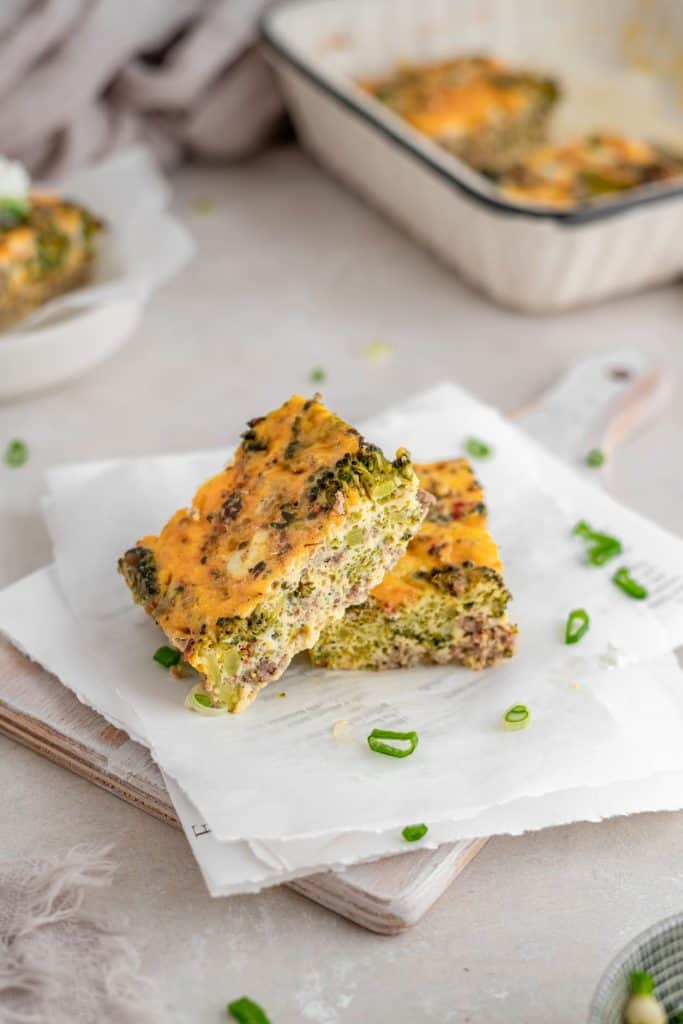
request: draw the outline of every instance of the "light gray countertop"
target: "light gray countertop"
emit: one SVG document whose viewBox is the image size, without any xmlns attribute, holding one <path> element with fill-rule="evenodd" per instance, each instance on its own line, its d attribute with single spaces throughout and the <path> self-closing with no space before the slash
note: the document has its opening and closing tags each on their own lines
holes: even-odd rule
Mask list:
<svg viewBox="0 0 683 1024">
<path fill-rule="evenodd" d="M 176 206 L 198 241 L 198 259 L 153 299 L 135 336 L 112 360 L 67 387 L 0 407 L 0 449 L 15 435 L 30 443 L 31 461 L 19 471 L 0 467 L 0 584 L 8 583 L 49 560 L 50 549 L 37 504 L 43 468 L 60 461 L 221 445 L 236 436 L 245 420 L 297 391 L 311 391 L 310 370 L 326 369 L 325 397 L 332 406 L 352 421 L 444 378 L 452 378 L 503 409 L 513 409 L 533 397 L 582 354 L 621 346 L 641 347 L 675 374 L 683 368 L 683 292 L 678 285 L 555 318 L 528 318 L 490 306 L 392 227 L 339 188 L 294 149 L 282 149 L 234 170 L 185 169 L 177 178 Z M 596 980 L 613 952 L 641 928 L 683 907 L 683 814 L 648 815 L 492 840 L 416 929 L 395 938 L 373 936 L 282 888 L 256 896 L 211 901 L 181 834 L 0 737 L 0 853 L 36 855 L 84 841 L 114 843 L 119 869 L 112 892 L 98 895 L 127 913 L 148 974 L 155 977 L 169 1002 L 171 1021 L 201 1023 L 225 1020 L 224 1003 L 245 993 L 262 1002 L 275 1024 L 358 1022 L 374 1020 L 535 1024 L 582 1021 Z M 677 532 L 683 532 L 682 404 L 677 397 L 661 418 L 622 450 L 612 476 L 619 498 Z M 385 365 L 370 365 L 359 353 L 377 337 L 391 342 L 394 358 Z M 212 213 L 196 213 L 192 203 L 203 196 L 216 202 Z"/>
</svg>

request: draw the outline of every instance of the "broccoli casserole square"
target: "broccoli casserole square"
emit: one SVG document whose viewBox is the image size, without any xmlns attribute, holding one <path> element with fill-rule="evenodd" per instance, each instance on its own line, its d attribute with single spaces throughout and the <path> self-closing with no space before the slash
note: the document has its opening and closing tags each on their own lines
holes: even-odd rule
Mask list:
<svg viewBox="0 0 683 1024">
<path fill-rule="evenodd" d="M 503 580 L 499 551 L 488 530 L 482 490 L 465 458 L 415 466 L 422 487 L 436 498 L 419 533 L 410 543 L 406 553 L 364 602 L 348 609 L 343 619 L 325 628 L 309 655 L 314 665 L 344 669 L 382 669 L 413 665 L 423 662 L 458 663 L 473 669 L 483 669 L 514 653 L 516 628 L 507 620 L 506 609 L 510 596 Z"/>
<path fill-rule="evenodd" d="M 7 327 L 50 299 L 87 282 L 95 255 L 96 240 L 102 228 L 101 222 L 84 208 L 74 203 L 55 197 L 35 194 L 25 203 L 3 202 L 0 206 L 0 328 Z"/>
<path fill-rule="evenodd" d="M 267 683 L 280 677 L 295 654 L 314 645 L 322 629 L 342 616 L 348 604 L 361 602 L 406 549 L 421 524 L 429 498 L 421 492 L 407 451 L 399 450 L 393 462 L 323 405 L 318 396 L 308 400 L 296 395 L 277 410 L 250 422 L 231 465 L 200 487 L 191 507 L 179 510 L 156 536 L 145 536 L 119 560 L 119 569 L 134 595 L 192 667 L 201 674 L 203 687 L 215 706 L 241 712 Z"/>
<path fill-rule="evenodd" d="M 465 56 L 427 65 L 401 67 L 393 74 L 383 80 L 360 83 L 364 88 L 420 132 L 476 169 L 500 169 L 531 144 L 543 138 L 547 119 L 559 96 L 559 88 L 554 80 L 528 71 L 512 69 L 500 60 L 489 56 Z"/>
<path fill-rule="evenodd" d="M 515 200 L 567 208 L 593 201 L 613 197 L 629 189 L 645 185 L 670 181 L 683 175 L 683 156 L 646 141 L 602 132 L 561 143 L 551 143 L 536 147 L 512 164 L 501 175 L 491 175 L 505 194 Z"/>
</svg>

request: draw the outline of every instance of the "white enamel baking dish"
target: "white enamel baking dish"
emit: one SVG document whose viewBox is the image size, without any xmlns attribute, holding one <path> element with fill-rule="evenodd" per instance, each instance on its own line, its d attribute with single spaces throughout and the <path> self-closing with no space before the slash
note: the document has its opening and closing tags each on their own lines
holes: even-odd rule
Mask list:
<svg viewBox="0 0 683 1024">
<path fill-rule="evenodd" d="M 683 186 L 652 185 L 626 193 L 623 197 L 565 213 L 515 205 L 502 198 L 493 185 L 425 138 L 354 85 L 358 78 L 388 72 L 401 62 L 425 61 L 466 52 L 486 52 L 559 76 L 565 91 L 558 127 L 569 133 L 603 128 L 627 131 L 681 147 L 683 141 L 683 2 L 679 0 L 485 0 L 284 0 L 264 17 L 261 33 L 302 143 L 334 173 L 478 287 L 503 304 L 528 312 L 558 311 L 671 280 L 683 271 Z"/>
</svg>

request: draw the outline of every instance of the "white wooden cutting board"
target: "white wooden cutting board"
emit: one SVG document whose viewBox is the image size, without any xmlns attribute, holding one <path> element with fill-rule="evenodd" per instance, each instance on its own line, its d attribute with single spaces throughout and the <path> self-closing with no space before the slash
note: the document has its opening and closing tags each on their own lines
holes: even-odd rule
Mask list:
<svg viewBox="0 0 683 1024">
<path fill-rule="evenodd" d="M 57 679 L 24 657 L 6 641 L 0 641 L 0 732 L 172 826 L 180 827 L 160 773 L 147 750 L 81 703 Z M 604 470 L 592 473 L 608 474 L 611 457 L 620 441 L 661 407 L 668 393 L 668 381 L 660 371 L 652 369 L 640 354 L 616 352 L 598 356 L 578 364 L 539 400 L 518 413 L 515 419 L 528 431 L 562 457 L 581 466 L 586 450 L 600 446 L 609 456 Z M 289 887 L 374 932 L 392 935 L 416 923 L 480 850 L 487 838 L 447 844 L 434 851 L 420 850 L 335 872 L 329 871 L 289 883 Z"/>
</svg>

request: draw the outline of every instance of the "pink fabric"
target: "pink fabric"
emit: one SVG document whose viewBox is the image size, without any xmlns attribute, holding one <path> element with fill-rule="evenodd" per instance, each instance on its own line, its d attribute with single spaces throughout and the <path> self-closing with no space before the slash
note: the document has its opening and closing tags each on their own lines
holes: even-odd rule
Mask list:
<svg viewBox="0 0 683 1024">
<path fill-rule="evenodd" d="M 0 862 L 0 1024 L 134 1024 L 161 1024 L 168 1019 L 162 1004 L 151 983 L 139 975 L 138 956 L 113 915 L 88 910 L 87 890 L 110 885 L 115 868 L 107 857 L 108 849 L 97 850 L 82 846 L 43 860 Z"/>
<path fill-rule="evenodd" d="M 145 141 L 166 165 L 188 157 L 232 160 L 249 154 L 264 144 L 282 111 L 268 68 L 254 46 L 257 22 L 269 0 L 3 0 L 0 16 L 0 133 L 3 154 L 22 160 L 36 178 L 56 177 L 135 141 Z"/>
</svg>

